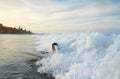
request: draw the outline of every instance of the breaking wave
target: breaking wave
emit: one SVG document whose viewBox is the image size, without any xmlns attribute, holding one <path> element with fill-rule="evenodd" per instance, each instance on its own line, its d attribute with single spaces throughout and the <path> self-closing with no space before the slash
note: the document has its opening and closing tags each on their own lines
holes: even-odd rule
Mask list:
<svg viewBox="0 0 120 79">
<path fill-rule="evenodd" d="M 38 72 L 41 73 L 45 73 L 52 74 L 55 78 L 56 79 L 120 79 L 120 35 L 112 34 L 108 36 L 101 33 L 74 33 L 72 34 L 49 34 L 39 35 L 35 35 L 35 38 L 37 38 L 36 49 L 38 51 L 44 50 L 45 51 L 50 51 L 51 47 L 51 45 L 53 42 L 57 42 L 59 44 L 57 52 L 54 53 L 48 56 L 43 58 L 43 59 L 36 62 L 36 65 L 38 65 Z M 39 65 L 43 64 L 42 65 L 42 66 Z"/>
</svg>

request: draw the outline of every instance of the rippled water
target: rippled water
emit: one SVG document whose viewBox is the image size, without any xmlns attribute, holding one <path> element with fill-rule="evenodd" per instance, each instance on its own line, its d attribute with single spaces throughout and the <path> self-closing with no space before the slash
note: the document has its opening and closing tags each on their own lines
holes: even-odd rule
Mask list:
<svg viewBox="0 0 120 79">
<path fill-rule="evenodd" d="M 37 73 L 37 69 L 35 65 L 33 64 L 36 63 L 29 60 L 36 58 L 29 55 L 25 54 L 25 52 L 32 51 L 36 50 L 34 49 L 35 43 L 36 40 L 30 35 L 0 35 L 0 79 L 49 79 L 51 78 L 44 74 L 41 74 Z"/>
</svg>

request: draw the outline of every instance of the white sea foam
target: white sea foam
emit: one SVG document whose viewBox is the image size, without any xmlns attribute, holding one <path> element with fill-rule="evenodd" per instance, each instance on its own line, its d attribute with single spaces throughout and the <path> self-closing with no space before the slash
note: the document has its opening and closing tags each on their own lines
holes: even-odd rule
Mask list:
<svg viewBox="0 0 120 79">
<path fill-rule="evenodd" d="M 34 36 L 37 38 L 36 50 L 39 51 L 43 50 L 46 51 L 50 51 L 51 47 L 51 45 L 53 42 L 57 42 L 59 44 L 58 51 L 46 57 L 41 60 L 36 62 L 36 65 L 38 65 L 38 72 L 42 73 L 46 73 L 51 74 L 56 78 L 54 79 L 120 79 L 120 35 L 110 34 L 112 35 L 107 36 L 103 34 L 99 33 L 76 33 L 72 34 L 54 34 L 38 35 Z M 42 66 L 39 65 L 42 64 Z"/>
</svg>

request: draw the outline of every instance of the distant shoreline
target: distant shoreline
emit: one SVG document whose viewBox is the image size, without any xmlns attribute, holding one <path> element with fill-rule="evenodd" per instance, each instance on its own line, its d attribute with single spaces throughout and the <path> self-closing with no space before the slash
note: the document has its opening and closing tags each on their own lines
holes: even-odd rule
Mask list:
<svg viewBox="0 0 120 79">
<path fill-rule="evenodd" d="M 5 26 L 2 24 L 0 24 L 0 34 L 35 34 L 30 31 L 26 31 L 28 30 L 21 28 L 21 26 L 18 27 L 20 28 L 14 28 L 16 27 L 12 28 L 14 27 L 9 27 Z"/>
<path fill-rule="evenodd" d="M 0 33 L 1 36 L 2 34 L 5 35 L 28 35 L 37 34 L 35 33 L 29 33 L 31 34 L 26 33 L 22 34 L 23 33 L 19 34 L 15 33 L 17 34 L 13 33 L 15 34 L 9 33 Z"/>
</svg>

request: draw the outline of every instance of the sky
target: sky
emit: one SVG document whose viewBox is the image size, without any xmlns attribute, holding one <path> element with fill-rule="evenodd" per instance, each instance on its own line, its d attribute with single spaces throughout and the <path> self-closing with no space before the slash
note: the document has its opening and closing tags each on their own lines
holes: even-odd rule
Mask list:
<svg viewBox="0 0 120 79">
<path fill-rule="evenodd" d="M 120 0 L 0 0 L 0 23 L 4 24 L 4 25 L 18 28 L 20 26 L 24 28 L 28 29 L 35 33 L 55 33 L 70 32 L 89 31 L 93 30 L 93 31 L 97 30 L 114 29 L 120 29 Z"/>
</svg>

